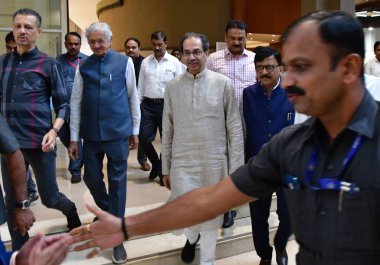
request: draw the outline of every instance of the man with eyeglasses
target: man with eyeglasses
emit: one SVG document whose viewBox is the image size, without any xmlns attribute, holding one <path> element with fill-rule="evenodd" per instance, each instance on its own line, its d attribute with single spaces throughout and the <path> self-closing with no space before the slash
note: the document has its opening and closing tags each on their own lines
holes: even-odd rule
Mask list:
<svg viewBox="0 0 380 265">
<path fill-rule="evenodd" d="M 127 164 L 129 149 L 137 149 L 140 120 L 140 110 L 136 88 L 135 73 L 132 59 L 111 49 L 112 32 L 108 24 L 95 22 L 86 29 L 86 36 L 93 54 L 80 63 L 75 76 L 71 100 L 71 121 L 70 125 L 71 131 L 71 141 L 69 149 L 70 158 L 78 159 L 78 142 L 82 137 L 83 143 L 84 181 L 91 193 L 97 206 L 103 210 L 120 217 L 124 217 L 126 204 Z M 127 254 L 122 243 L 114 247 L 112 259 L 115 264 L 125 263 L 127 259 Z M 103 171 L 103 162 L 105 155 L 107 159 L 108 189 L 105 185 Z"/>
<path fill-rule="evenodd" d="M 165 186 L 171 190 L 170 201 L 194 189 L 218 182 L 243 164 L 243 137 L 239 112 L 231 82 L 226 76 L 206 69 L 206 61 L 208 53 L 209 43 L 205 35 L 197 33 L 185 33 L 180 42 L 180 48 L 183 55 L 183 59 L 187 66 L 187 72 L 168 82 L 165 94 L 163 121 L 162 152 L 162 170 Z M 217 234 L 217 230 L 222 224 L 223 216 L 218 216 L 212 220 L 196 226 L 186 228 L 182 231 L 188 239 L 182 251 L 181 257 L 184 262 L 188 263 L 193 262 L 196 244 L 200 239 L 200 265 L 210 265 L 214 263 Z"/>
<path fill-rule="evenodd" d="M 141 126 L 140 143 L 145 153 L 152 164 L 152 169 L 149 175 L 149 180 L 153 180 L 158 177 L 161 186 L 163 186 L 162 172 L 161 167 L 161 160 L 156 151 L 152 143 L 156 136 L 158 128 L 161 137 L 162 131 L 162 116 L 164 104 L 164 94 L 166 85 L 168 81 L 183 73 L 181 62 L 175 57 L 169 54 L 166 49 L 167 45 L 167 37 L 165 33 L 161 31 L 152 32 L 151 39 L 153 54 L 145 58 L 141 65 L 138 86 L 138 94 L 141 105 Z"/>
<path fill-rule="evenodd" d="M 284 128 L 294 123 L 295 112 L 293 106 L 288 100 L 285 90 L 280 86 L 282 69 L 280 53 L 272 48 L 259 46 L 255 48 L 255 66 L 258 79 L 257 83 L 244 89 L 240 106 L 245 139 L 245 162 L 259 153 L 261 147 Z M 269 243 L 269 229 L 268 220 L 270 213 L 270 207 L 272 199 L 272 194 L 249 203 L 251 218 L 253 240 L 256 252 L 261 259 L 260 265 L 270 265 L 271 263 L 273 249 Z M 291 233 L 289 217 L 284 192 L 280 189 L 276 190 L 277 200 L 277 213 L 279 220 L 279 226 L 274 241 L 274 245 L 276 252 L 276 260 L 278 265 L 287 265 L 287 253 L 285 248 L 289 237 Z"/>
<path fill-rule="evenodd" d="M 244 22 L 237 20 L 232 20 L 227 23 L 224 36 L 225 42 L 227 44 L 227 48 L 213 53 L 208 57 L 206 67 L 211 70 L 225 75 L 231 79 L 235 92 L 236 99 L 239 105 L 243 89 L 256 83 L 256 75 L 254 61 L 254 53 L 246 49 L 245 50 L 246 42 L 247 27 Z M 235 210 L 232 210 L 225 213 L 222 228 L 230 228 L 234 223 L 234 218 L 237 214 Z"/>
</svg>

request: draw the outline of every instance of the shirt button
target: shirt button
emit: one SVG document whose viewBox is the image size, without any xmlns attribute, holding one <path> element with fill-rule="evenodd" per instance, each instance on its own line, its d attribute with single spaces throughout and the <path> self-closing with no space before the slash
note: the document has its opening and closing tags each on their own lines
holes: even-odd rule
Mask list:
<svg viewBox="0 0 380 265">
<path fill-rule="evenodd" d="M 322 253 L 318 251 L 313 251 L 313 255 L 314 259 L 321 259 L 322 255 Z"/>
<path fill-rule="evenodd" d="M 321 208 L 319 213 L 322 217 L 323 216 L 327 214 L 327 212 L 325 208 Z"/>
<path fill-rule="evenodd" d="M 272 137 L 272 134 L 268 134 L 268 137 Z"/>
<path fill-rule="evenodd" d="M 333 170 L 334 169 L 334 165 L 332 164 L 328 164 L 327 167 L 328 170 Z"/>
<path fill-rule="evenodd" d="M 271 123 L 273 121 L 269 120 L 268 119 L 268 123 Z"/>
</svg>

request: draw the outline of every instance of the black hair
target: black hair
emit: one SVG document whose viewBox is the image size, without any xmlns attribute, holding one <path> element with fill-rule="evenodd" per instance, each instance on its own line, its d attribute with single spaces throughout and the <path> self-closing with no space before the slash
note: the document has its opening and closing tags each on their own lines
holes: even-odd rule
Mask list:
<svg viewBox="0 0 380 265">
<path fill-rule="evenodd" d="M 243 22 L 239 20 L 230 20 L 227 24 L 225 29 L 225 33 L 227 34 L 229 29 L 236 28 L 242 30 L 244 30 L 247 34 L 247 25 Z"/>
<path fill-rule="evenodd" d="M 13 14 L 13 22 L 17 15 L 31 15 L 35 17 L 36 17 L 37 21 L 36 22 L 37 28 L 40 28 L 42 23 L 42 19 L 38 12 L 35 11 L 31 9 L 26 8 L 22 8 L 18 10 Z"/>
<path fill-rule="evenodd" d="M 66 41 L 68 36 L 71 35 L 76 37 L 80 39 L 81 42 L 81 36 L 76 32 L 68 32 L 64 37 L 65 41 Z"/>
<path fill-rule="evenodd" d="M 178 48 L 174 48 L 171 53 L 171 55 L 175 56 L 174 55 L 174 53 L 177 51 L 181 52 L 182 51 Z"/>
<path fill-rule="evenodd" d="M 139 40 L 140 39 L 138 39 L 134 37 L 131 37 L 127 39 L 126 40 L 124 43 L 124 47 L 126 47 L 127 43 L 131 40 L 135 41 L 137 44 L 139 49 L 141 44 Z"/>
<path fill-rule="evenodd" d="M 15 42 L 15 39 L 12 31 L 10 31 L 5 37 L 5 43 L 7 43 L 11 41 Z"/>
<path fill-rule="evenodd" d="M 254 63 L 260 62 L 269 57 L 274 56 L 279 66 L 280 64 L 280 67 L 282 63 L 281 60 L 281 56 L 279 51 L 268 46 L 258 46 L 253 50 L 255 53 Z"/>
<path fill-rule="evenodd" d="M 186 32 L 181 38 L 179 45 L 180 51 L 183 52 L 183 44 L 186 39 L 191 38 L 191 37 L 200 39 L 202 43 L 202 48 L 205 52 L 209 50 L 209 41 L 206 35 L 200 33 L 190 32 Z"/>
<path fill-rule="evenodd" d="M 167 38 L 165 32 L 161 31 L 156 31 L 152 33 L 151 36 L 151 40 L 162 40 L 166 43 L 167 42 Z"/>
<path fill-rule="evenodd" d="M 319 25 L 319 34 L 322 41 L 332 46 L 331 55 L 331 70 L 334 70 L 340 60 L 349 54 L 354 53 L 359 55 L 363 61 L 365 52 L 364 38 L 364 34 L 361 23 L 355 18 L 349 14 L 341 11 L 318 11 L 306 15 L 293 22 L 286 30 L 281 37 L 281 41 L 285 43 L 287 39 L 300 24 L 309 21 L 313 21 Z M 364 71 L 362 67 L 361 77 L 364 81 Z"/>
<path fill-rule="evenodd" d="M 380 45 L 380 41 L 376 41 L 374 44 L 374 51 L 376 51 L 377 46 L 379 46 Z"/>
</svg>

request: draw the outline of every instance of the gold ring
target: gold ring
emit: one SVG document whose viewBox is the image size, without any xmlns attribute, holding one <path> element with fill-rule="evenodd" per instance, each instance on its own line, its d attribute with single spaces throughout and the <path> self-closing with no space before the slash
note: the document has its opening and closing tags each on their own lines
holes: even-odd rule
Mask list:
<svg viewBox="0 0 380 265">
<path fill-rule="evenodd" d="M 87 226 L 86 224 L 86 229 L 88 233 L 91 233 L 91 228 L 89 223 Z"/>
</svg>

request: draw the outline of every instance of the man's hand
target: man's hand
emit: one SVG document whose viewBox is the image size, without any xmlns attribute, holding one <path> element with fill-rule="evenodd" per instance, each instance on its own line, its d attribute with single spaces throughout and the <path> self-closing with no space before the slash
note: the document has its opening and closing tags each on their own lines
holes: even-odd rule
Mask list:
<svg viewBox="0 0 380 265">
<path fill-rule="evenodd" d="M 21 235 L 25 235 L 28 230 L 32 227 L 34 222 L 36 221 L 35 217 L 33 213 L 30 209 L 23 209 L 15 208 L 12 214 L 13 231 L 14 230 L 18 229 L 20 231 Z"/>
<path fill-rule="evenodd" d="M 74 251 L 81 251 L 85 249 L 94 248 L 91 252 L 87 254 L 87 258 L 91 258 L 99 253 L 99 249 L 101 250 L 109 248 L 116 246 L 120 244 L 124 241 L 124 237 L 123 233 L 121 229 L 121 223 L 120 219 L 106 212 L 86 204 L 87 209 L 91 212 L 95 214 L 99 219 L 99 220 L 91 224 L 73 229 L 69 234 L 73 237 L 73 243 L 84 242 L 84 243 L 74 248 Z"/>
<path fill-rule="evenodd" d="M 129 137 L 129 149 L 132 150 L 137 148 L 139 143 L 139 139 L 137 135 L 133 135 Z"/>
<path fill-rule="evenodd" d="M 71 141 L 69 145 L 68 152 L 69 158 L 72 159 L 77 160 L 78 158 L 78 142 L 76 141 Z"/>
<path fill-rule="evenodd" d="M 42 144 L 41 142 L 42 147 L 42 151 L 45 152 L 49 152 L 53 150 L 54 148 L 57 135 L 55 131 L 52 129 L 47 133 L 45 134 L 42 140 Z"/>
<path fill-rule="evenodd" d="M 72 242 L 71 237 L 67 234 L 60 234 L 52 236 L 46 237 L 42 234 L 38 234 L 32 238 L 25 243 L 22 247 L 18 253 L 16 257 L 16 265 L 56 265 L 61 264 L 68 252 L 70 246 Z"/>
<path fill-rule="evenodd" d="M 171 190 L 170 177 L 170 175 L 164 175 L 163 177 L 163 181 L 164 185 L 167 189 Z"/>
</svg>

